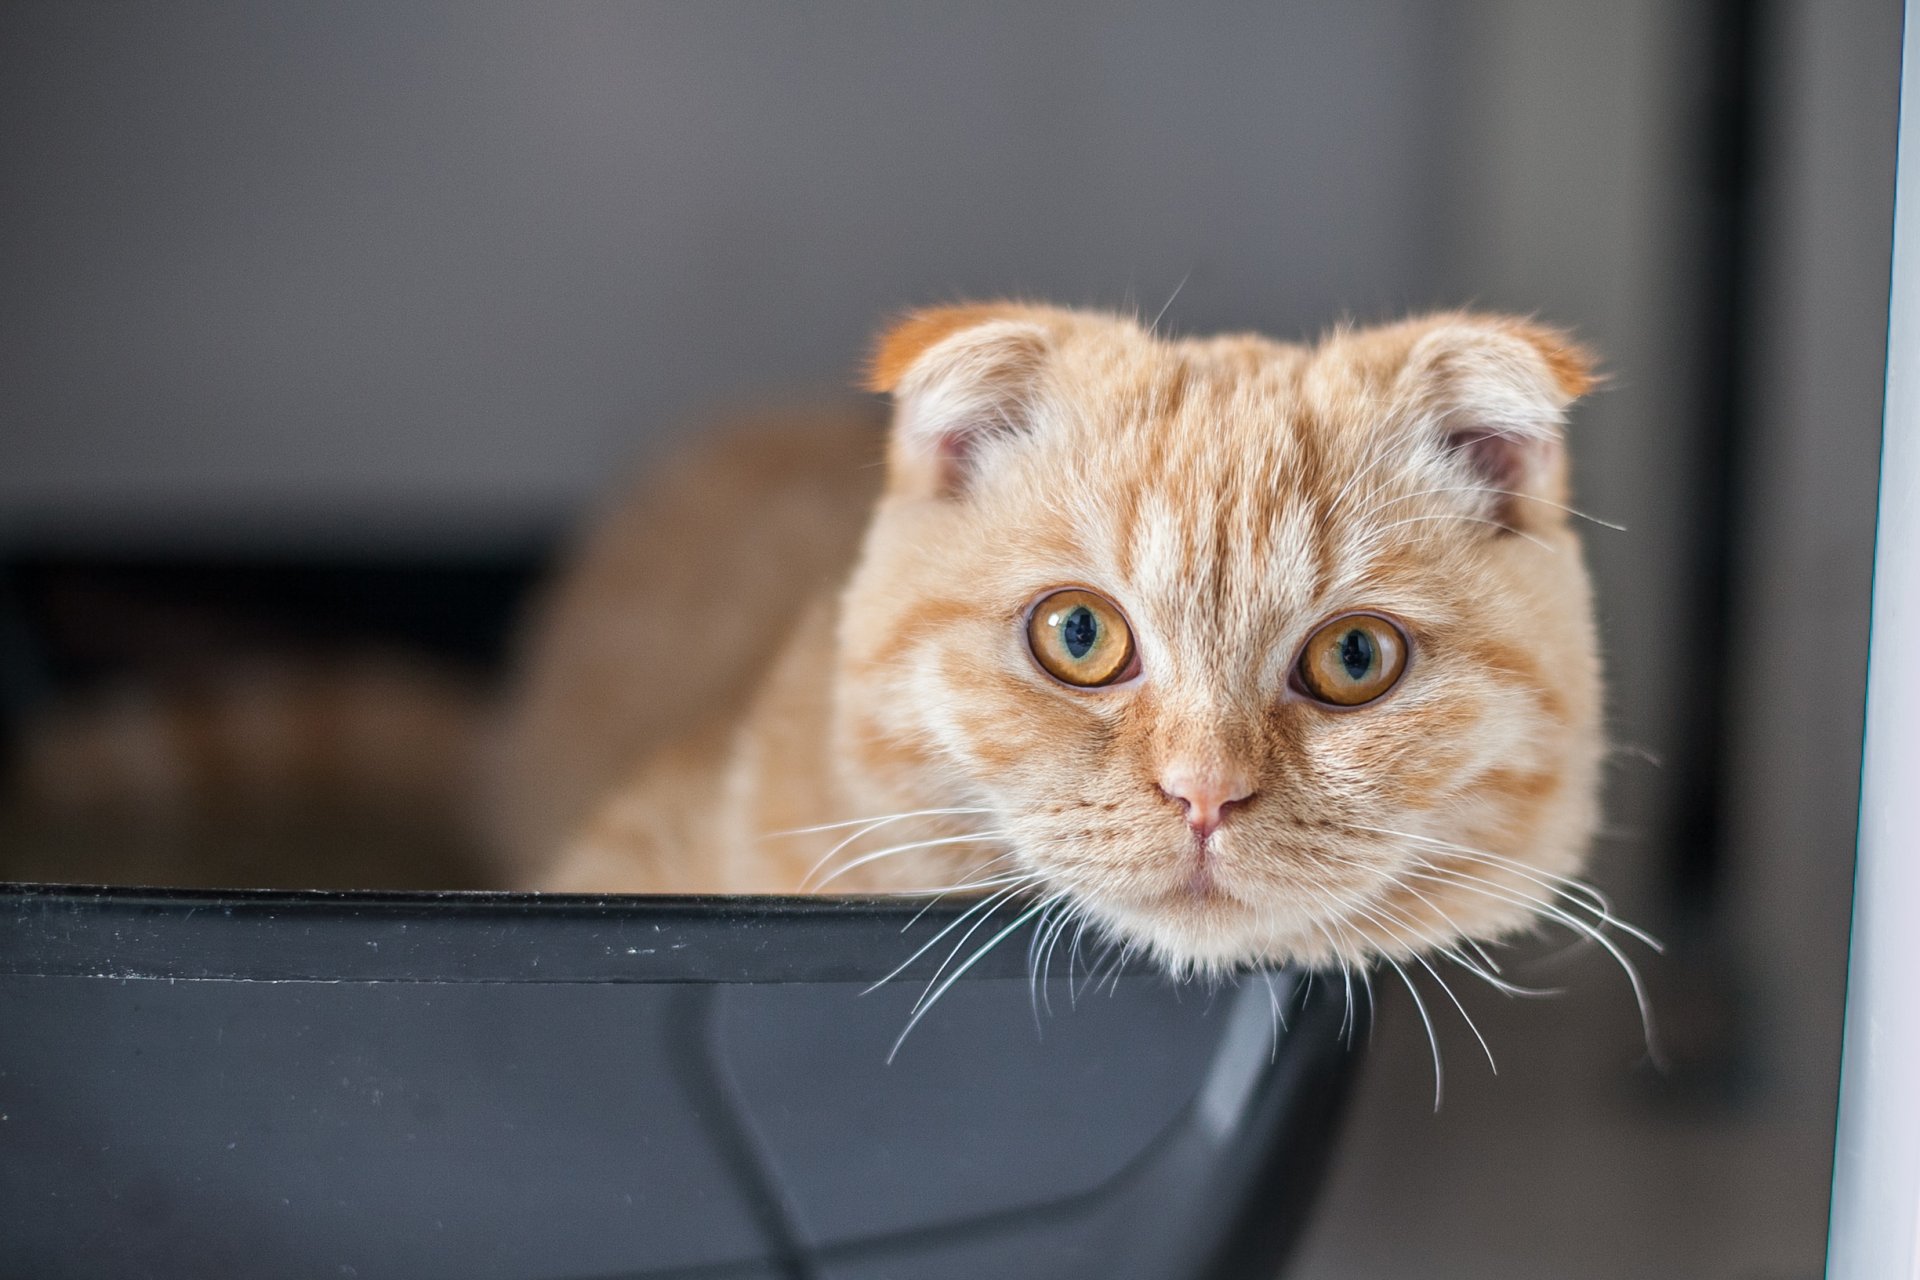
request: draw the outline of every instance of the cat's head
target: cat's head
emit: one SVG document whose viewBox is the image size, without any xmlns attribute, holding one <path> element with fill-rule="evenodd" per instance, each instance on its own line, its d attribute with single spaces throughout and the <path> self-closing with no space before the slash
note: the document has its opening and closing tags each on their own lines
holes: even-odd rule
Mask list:
<svg viewBox="0 0 1920 1280">
<path fill-rule="evenodd" d="M 1332 334 L 1311 348 L 1245 335 L 1172 340 L 1115 315 L 999 303 L 916 312 L 881 339 L 870 380 L 896 402 L 887 485 L 842 611 L 836 717 L 840 766 L 875 806 L 975 808 L 1045 895 L 1064 893 L 1089 918 L 1184 969 L 1399 954 L 1515 929 L 1581 861 L 1595 818 L 1600 691 L 1588 579 L 1567 511 L 1562 411 L 1590 385 L 1589 359 L 1562 334 L 1522 320 L 1456 312 Z"/>
</svg>

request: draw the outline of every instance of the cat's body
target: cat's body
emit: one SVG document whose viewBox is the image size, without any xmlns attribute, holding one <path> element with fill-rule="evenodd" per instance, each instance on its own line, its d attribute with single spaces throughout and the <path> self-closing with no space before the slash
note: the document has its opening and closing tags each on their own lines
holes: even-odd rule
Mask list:
<svg viewBox="0 0 1920 1280">
<path fill-rule="evenodd" d="M 801 638 L 794 619 L 831 597 L 846 577 L 882 479 L 883 421 L 868 405 L 843 405 L 734 421 L 619 497 L 533 612 L 534 626 L 509 705 L 488 799 L 492 840 L 517 883 L 629 892 L 772 892 L 796 888 L 761 873 L 735 888 L 718 857 L 697 856 L 694 849 L 718 851 L 727 824 L 720 813 L 671 790 L 657 802 L 641 799 L 677 772 L 703 797 L 719 783 L 723 754 L 768 681 L 768 669 Z M 637 837 L 622 856 L 591 876 L 567 861 L 588 820 L 601 809 L 648 815 L 643 821 L 671 824 L 679 834 L 644 846 Z"/>
<path fill-rule="evenodd" d="M 1335 334 L 1311 349 L 1248 335 L 1171 342 L 1122 317 L 1013 305 L 918 312 L 878 347 L 871 384 L 895 397 L 891 435 L 850 418 L 753 431 L 671 475 L 598 531 L 540 627 L 501 761 L 497 807 L 532 885 L 596 892 L 869 892 L 965 885 L 1032 895 L 1033 911 L 1083 919 L 1182 968 L 1405 955 L 1505 933 L 1560 904 L 1592 831 L 1600 742 L 1598 673 L 1587 579 L 1567 517 L 1560 413 L 1589 383 L 1584 357 L 1558 334 L 1520 321 L 1454 314 Z"/>
</svg>

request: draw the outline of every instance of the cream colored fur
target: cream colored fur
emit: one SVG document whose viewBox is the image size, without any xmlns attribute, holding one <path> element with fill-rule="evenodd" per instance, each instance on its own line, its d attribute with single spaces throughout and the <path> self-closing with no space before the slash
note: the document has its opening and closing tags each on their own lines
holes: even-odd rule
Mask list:
<svg viewBox="0 0 1920 1280">
<path fill-rule="evenodd" d="M 1589 383 L 1585 356 L 1559 333 L 1512 319 L 1453 313 L 1334 333 L 1310 347 L 1248 335 L 1170 340 L 1120 316 L 1017 304 L 916 312 L 881 341 L 872 384 L 894 396 L 887 440 L 858 423 L 815 420 L 735 437 L 615 514 L 586 548 L 536 640 L 500 776 L 500 809 L 532 882 L 548 889 L 602 892 L 881 892 L 966 884 L 1034 893 L 1056 923 L 1081 918 L 1182 968 L 1408 955 L 1514 931 L 1545 907 L 1564 911 L 1595 820 L 1600 686 L 1587 574 L 1567 515 L 1562 411 Z M 1131 621 L 1140 675 L 1104 689 L 1073 689 L 1046 675 L 1028 652 L 1024 618 L 1035 599 L 1060 586 L 1100 592 Z M 1376 704 L 1336 711 L 1304 696 L 1291 675 L 1303 641 L 1323 621 L 1356 609 L 1396 619 L 1413 649 L 1402 681 Z M 1166 786 L 1227 777 L 1250 792 L 1203 838 Z"/>
</svg>

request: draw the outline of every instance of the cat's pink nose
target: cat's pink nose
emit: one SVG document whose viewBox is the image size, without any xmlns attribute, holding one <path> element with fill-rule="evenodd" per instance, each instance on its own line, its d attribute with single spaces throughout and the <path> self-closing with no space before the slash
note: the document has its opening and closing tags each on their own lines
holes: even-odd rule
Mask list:
<svg viewBox="0 0 1920 1280">
<path fill-rule="evenodd" d="M 1250 780 L 1238 772 L 1215 768 L 1193 769 L 1175 766 L 1164 771 L 1159 786 L 1164 795 L 1182 807 L 1187 822 L 1200 839 L 1207 839 L 1220 825 L 1230 808 L 1243 803 L 1253 794 L 1254 788 Z"/>
</svg>

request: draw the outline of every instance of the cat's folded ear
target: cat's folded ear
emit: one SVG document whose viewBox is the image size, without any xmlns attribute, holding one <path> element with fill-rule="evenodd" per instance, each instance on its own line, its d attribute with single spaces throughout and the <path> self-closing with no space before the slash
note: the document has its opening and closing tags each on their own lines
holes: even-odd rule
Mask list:
<svg viewBox="0 0 1920 1280">
<path fill-rule="evenodd" d="M 869 390 L 891 394 L 896 404 L 889 464 L 894 489 L 926 496 L 952 497 L 964 492 L 992 447 L 1028 429 L 1035 386 L 1052 346 L 1052 333 L 1042 310 L 1008 302 L 932 308 L 909 313 L 878 337 L 864 383 Z"/>
<path fill-rule="evenodd" d="M 1412 344 L 1398 378 L 1395 396 L 1414 422 L 1421 444 L 1435 463 L 1483 497 L 1494 522 L 1516 528 L 1562 520 L 1567 485 L 1563 429 L 1567 408 L 1596 385 L 1595 357 L 1563 331 L 1516 317 L 1459 314 L 1433 318 Z"/>
</svg>

